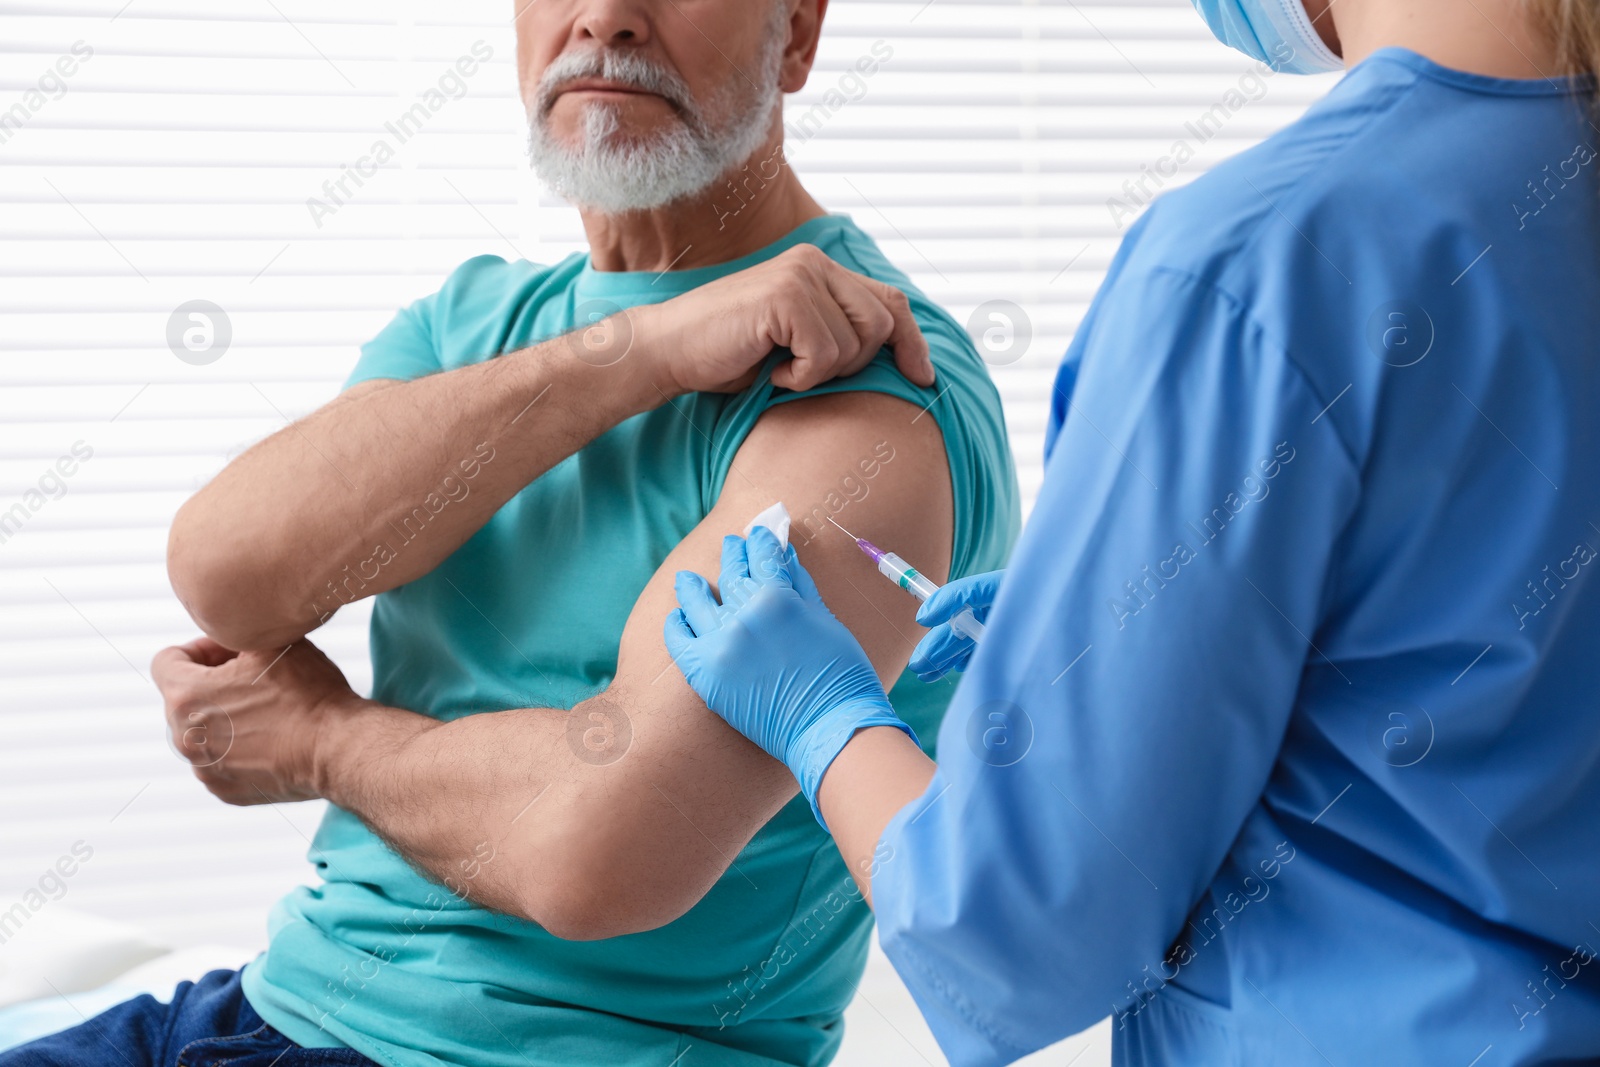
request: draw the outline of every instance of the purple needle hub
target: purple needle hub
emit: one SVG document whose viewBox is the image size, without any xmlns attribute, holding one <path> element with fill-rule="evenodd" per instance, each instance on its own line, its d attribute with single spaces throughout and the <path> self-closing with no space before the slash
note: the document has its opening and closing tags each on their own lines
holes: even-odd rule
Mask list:
<svg viewBox="0 0 1600 1067">
<path fill-rule="evenodd" d="M 886 553 L 869 541 L 863 538 L 857 538 L 856 542 L 863 552 L 868 556 L 876 563 L 881 560 Z"/>
</svg>

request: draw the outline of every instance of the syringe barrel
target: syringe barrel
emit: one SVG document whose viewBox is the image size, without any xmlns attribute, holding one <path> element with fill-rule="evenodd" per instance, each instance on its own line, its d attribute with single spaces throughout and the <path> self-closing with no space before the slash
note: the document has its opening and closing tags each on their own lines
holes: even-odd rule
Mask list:
<svg viewBox="0 0 1600 1067">
<path fill-rule="evenodd" d="M 878 562 L 878 568 L 882 574 L 921 600 L 926 601 L 937 591 L 939 587 L 907 564 L 905 560 L 893 552 L 884 554 Z"/>
<path fill-rule="evenodd" d="M 895 553 L 884 553 L 877 563 L 879 572 L 926 603 L 940 587 L 918 572 Z M 950 619 L 950 626 L 954 632 L 975 642 L 981 641 L 985 632 L 984 624 L 977 619 L 971 608 L 964 608 Z"/>
<path fill-rule="evenodd" d="M 950 623 L 952 630 L 959 635 L 966 637 L 975 642 L 981 641 L 985 634 L 985 626 L 977 619 L 971 608 L 965 608 L 950 619 Z"/>
</svg>

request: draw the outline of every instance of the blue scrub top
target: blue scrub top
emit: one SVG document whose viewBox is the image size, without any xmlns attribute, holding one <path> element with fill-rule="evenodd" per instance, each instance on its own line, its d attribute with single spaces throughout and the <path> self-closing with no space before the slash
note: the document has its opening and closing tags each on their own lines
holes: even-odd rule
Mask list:
<svg viewBox="0 0 1600 1067">
<path fill-rule="evenodd" d="M 873 888 L 882 941 L 956 1067 L 1003 1063 L 1113 1015 L 1117 1064 L 1519 1064 L 1600 1056 L 1600 435 L 1600 138 L 1563 82 L 1498 80 L 1445 69 L 1407 50 L 1387 49 L 1359 65 L 1297 124 L 1155 204 L 1129 235 L 1069 352 L 1056 385 L 1045 482 L 978 652 L 942 727 L 935 780 L 887 829 Z"/>
</svg>

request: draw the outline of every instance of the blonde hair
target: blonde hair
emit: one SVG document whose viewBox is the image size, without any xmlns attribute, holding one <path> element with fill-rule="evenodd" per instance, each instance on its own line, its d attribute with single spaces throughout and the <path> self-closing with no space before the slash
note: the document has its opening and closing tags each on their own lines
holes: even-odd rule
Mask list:
<svg viewBox="0 0 1600 1067">
<path fill-rule="evenodd" d="M 1562 75 L 1600 74 L 1600 0 L 1529 0 L 1532 11 L 1555 42 Z M 1600 94 L 1596 94 L 1593 102 L 1600 110 Z"/>
</svg>

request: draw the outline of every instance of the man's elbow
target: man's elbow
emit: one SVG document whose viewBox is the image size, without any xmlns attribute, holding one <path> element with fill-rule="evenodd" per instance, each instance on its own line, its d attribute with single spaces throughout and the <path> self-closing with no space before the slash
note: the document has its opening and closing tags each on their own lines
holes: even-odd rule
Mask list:
<svg viewBox="0 0 1600 1067">
<path fill-rule="evenodd" d="M 266 583 L 229 540 L 212 536 L 201 530 L 185 504 L 172 523 L 167 549 L 168 580 L 180 602 L 203 633 L 227 648 L 241 650 L 283 646 L 300 638 L 322 621 L 313 617 L 298 620 L 283 592 L 291 583 Z"/>
<path fill-rule="evenodd" d="M 559 894 L 544 893 L 520 901 L 517 910 L 520 916 L 536 922 L 555 937 L 570 941 L 594 941 L 650 931 L 667 925 L 684 915 L 696 903 L 659 895 L 651 896 L 630 890 L 625 881 L 613 880 L 603 885 L 574 885 Z"/>
<path fill-rule="evenodd" d="M 606 894 L 585 900 L 550 901 L 547 897 L 527 902 L 519 910 L 523 917 L 536 922 L 550 934 L 562 940 L 583 942 L 601 940 L 642 932 L 659 927 L 666 922 L 643 922 L 626 907 L 619 907 L 616 901 L 607 899 Z"/>
<path fill-rule="evenodd" d="M 675 884 L 663 878 L 660 868 L 644 869 L 636 859 L 638 850 L 612 849 L 591 841 L 579 857 L 545 868 L 545 880 L 523 879 L 532 888 L 520 895 L 513 908 L 519 916 L 535 922 L 557 938 L 573 941 L 592 941 L 645 932 L 668 925 L 689 911 L 715 882 L 714 876 L 704 885 Z M 549 880 L 548 871 L 560 870 L 560 880 Z"/>
</svg>

